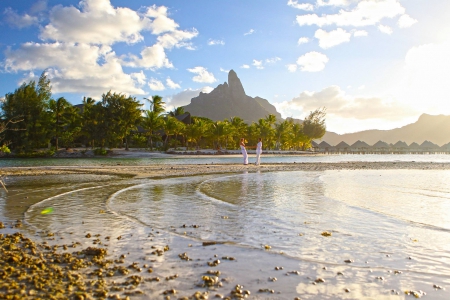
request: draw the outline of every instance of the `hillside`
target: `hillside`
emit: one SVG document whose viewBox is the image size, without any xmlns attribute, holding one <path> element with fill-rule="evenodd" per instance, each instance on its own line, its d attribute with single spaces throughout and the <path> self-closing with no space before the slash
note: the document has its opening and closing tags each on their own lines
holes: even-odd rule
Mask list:
<svg viewBox="0 0 450 300">
<path fill-rule="evenodd" d="M 402 127 L 390 130 L 369 130 L 340 135 L 332 132 L 327 132 L 322 139 L 331 145 L 335 145 L 343 141 L 350 145 L 359 140 L 364 141 L 370 145 L 372 145 L 381 140 L 385 142 L 394 144 L 399 141 L 405 141 L 408 145 L 414 142 L 420 144 L 427 140 L 440 146 L 450 142 L 450 116 L 442 115 L 434 115 L 422 114 L 416 122 Z"/>
<path fill-rule="evenodd" d="M 276 115 L 277 119 L 281 119 L 281 114 L 277 112 L 276 108 L 265 99 L 258 97 L 254 98 L 246 95 L 242 84 L 235 71 L 231 70 L 228 75 L 228 82 L 218 85 L 214 90 L 207 94 L 203 93 L 196 97 L 191 99 L 191 103 L 184 107 L 185 111 L 190 112 L 191 115 L 205 117 L 217 121 L 231 118 L 236 116 L 241 118 L 247 123 L 256 122 L 260 119 L 265 117 L 270 114 Z"/>
</svg>

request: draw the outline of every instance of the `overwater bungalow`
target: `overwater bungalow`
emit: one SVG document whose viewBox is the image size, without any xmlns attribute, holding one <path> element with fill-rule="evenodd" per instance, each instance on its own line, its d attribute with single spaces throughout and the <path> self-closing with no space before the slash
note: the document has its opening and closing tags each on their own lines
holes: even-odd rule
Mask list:
<svg viewBox="0 0 450 300">
<path fill-rule="evenodd" d="M 450 141 L 449 143 L 442 145 L 440 148 L 441 151 L 446 153 L 450 153 Z"/>
<path fill-rule="evenodd" d="M 380 140 L 371 147 L 374 152 L 381 153 L 386 153 L 390 152 L 390 145 L 385 142 Z"/>
<path fill-rule="evenodd" d="M 348 153 L 350 150 L 350 144 L 349 146 L 346 142 L 342 141 L 340 143 L 335 146 L 336 152 L 343 153 Z"/>
<path fill-rule="evenodd" d="M 331 145 L 324 141 L 323 141 L 318 145 L 321 152 L 330 152 L 334 151 L 334 147 L 331 146 Z"/>
<path fill-rule="evenodd" d="M 318 143 L 314 141 L 311 141 L 311 150 L 315 152 L 318 152 L 320 148 Z"/>
<path fill-rule="evenodd" d="M 368 152 L 371 147 L 365 142 L 359 140 L 350 146 L 350 150 L 355 153 L 355 152 L 359 153 L 363 153 L 363 154 Z"/>
<path fill-rule="evenodd" d="M 425 141 L 420 145 L 420 149 L 424 152 L 432 153 L 437 152 L 439 152 L 439 146 L 429 141 Z"/>
<path fill-rule="evenodd" d="M 408 146 L 410 153 L 421 153 L 422 151 L 419 144 L 415 142 L 412 143 Z"/>
<path fill-rule="evenodd" d="M 409 152 L 409 148 L 407 144 L 403 141 L 399 141 L 393 145 L 392 149 L 394 152 L 395 153 L 404 153 Z"/>
</svg>

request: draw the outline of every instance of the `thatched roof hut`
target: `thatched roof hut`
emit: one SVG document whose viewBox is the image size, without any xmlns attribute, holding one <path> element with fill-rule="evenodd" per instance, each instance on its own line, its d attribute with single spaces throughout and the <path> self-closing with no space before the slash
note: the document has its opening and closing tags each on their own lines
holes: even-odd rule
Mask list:
<svg viewBox="0 0 450 300">
<path fill-rule="evenodd" d="M 374 149 L 386 150 L 390 148 L 390 145 L 385 142 L 380 140 L 371 147 Z"/>
<path fill-rule="evenodd" d="M 440 148 L 439 146 L 429 141 L 424 141 L 420 146 L 421 149 L 426 150 L 436 150 Z"/>
<path fill-rule="evenodd" d="M 322 150 L 329 151 L 333 149 L 333 147 L 331 145 L 324 141 L 323 141 L 318 145 L 320 147 L 318 148 Z"/>
<path fill-rule="evenodd" d="M 366 143 L 362 141 L 359 140 L 357 141 L 353 144 L 352 144 L 350 148 L 353 150 L 366 150 L 370 148 L 370 146 Z"/>
<path fill-rule="evenodd" d="M 350 144 L 349 146 L 346 142 L 342 141 L 334 147 L 338 150 L 344 150 L 346 151 L 350 149 Z"/>
</svg>

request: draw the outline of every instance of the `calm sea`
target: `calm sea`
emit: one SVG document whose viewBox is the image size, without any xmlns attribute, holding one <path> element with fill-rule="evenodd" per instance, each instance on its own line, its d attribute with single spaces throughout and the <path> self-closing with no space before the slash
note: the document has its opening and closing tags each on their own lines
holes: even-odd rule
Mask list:
<svg viewBox="0 0 450 300">
<path fill-rule="evenodd" d="M 283 261 L 286 272 L 297 269 L 300 274 L 291 288 L 283 284 L 284 275 L 277 273 L 279 280 L 273 287 L 287 291 L 274 299 L 292 299 L 296 295 L 304 299 L 403 299 L 415 297 L 405 295 L 405 291 L 425 291 L 427 299 L 450 299 L 450 171 L 442 170 L 340 170 L 342 171 L 242 173 L 230 175 L 210 175 L 152 180 L 144 179 L 121 179 L 111 176 L 81 175 L 12 178 L 8 179 L 9 194 L 0 190 L 0 220 L 4 222 L 23 218 L 31 235 L 48 231 L 69 234 L 81 240 L 88 230 L 111 236 L 130 235 L 137 239 L 137 244 L 144 245 L 143 239 L 161 234 L 169 241 L 188 239 L 185 244 L 206 241 L 226 242 L 228 251 L 248 256 L 248 279 L 264 270 L 264 263 L 254 267 L 251 261 L 266 254 L 265 245 L 272 247 L 269 252 Z M 354 155 L 325 157 L 265 157 L 265 162 L 274 159 L 289 161 L 349 161 Z M 121 240 L 110 244 L 140 259 L 143 251 Z M 431 156 L 396 156 L 384 159 L 427 161 Z M 246 287 L 254 291 L 266 286 L 249 279 Z M 326 280 L 326 284 L 311 284 L 318 275 Z M 50 216 L 39 213 L 48 206 L 55 210 Z M 209 163 L 212 158 L 193 158 L 197 162 Z M 206 250 L 199 248 L 188 253 L 203 255 Z M 448 156 L 432 156 L 448 162 Z M 223 158 L 215 161 L 232 160 L 237 158 Z M 162 164 L 175 159 L 161 159 Z M 332 235 L 327 237 L 321 234 L 326 231 Z M 345 293 L 343 288 L 350 288 L 351 293 Z M 190 288 L 196 289 L 193 281 Z"/>
</svg>

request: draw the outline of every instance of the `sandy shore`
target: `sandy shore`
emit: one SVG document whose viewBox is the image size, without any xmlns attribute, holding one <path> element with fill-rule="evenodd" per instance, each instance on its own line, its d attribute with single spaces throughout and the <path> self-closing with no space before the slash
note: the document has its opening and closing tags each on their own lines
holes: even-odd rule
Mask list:
<svg viewBox="0 0 450 300">
<path fill-rule="evenodd" d="M 103 174 L 145 178 L 158 178 L 176 176 L 187 176 L 203 174 L 237 173 L 245 171 L 251 172 L 292 171 L 314 171 L 337 170 L 390 170 L 405 169 L 428 170 L 450 170 L 450 163 L 410 162 L 344 162 L 340 163 L 313 163 L 267 164 L 259 166 L 250 165 L 232 164 L 164 165 L 136 166 L 92 166 L 51 167 L 47 166 L 43 167 L 8 167 L 0 169 L 0 175 L 13 176 L 55 175 L 60 174 Z"/>
</svg>

